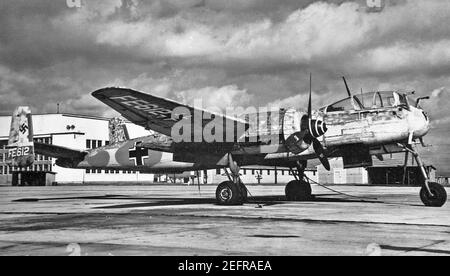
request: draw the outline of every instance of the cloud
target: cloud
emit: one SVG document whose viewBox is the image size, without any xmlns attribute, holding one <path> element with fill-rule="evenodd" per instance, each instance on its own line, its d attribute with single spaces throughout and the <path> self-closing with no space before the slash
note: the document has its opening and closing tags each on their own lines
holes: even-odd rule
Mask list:
<svg viewBox="0 0 450 276">
<path fill-rule="evenodd" d="M 439 98 L 444 94 L 442 93 L 447 92 L 446 87 L 443 87 L 436 89 L 432 91 L 431 96 L 434 98 Z"/>
<path fill-rule="evenodd" d="M 59 102 L 63 111 L 96 115 L 111 115 L 110 109 L 90 98 L 90 92 L 106 86 L 122 86 L 168 98 L 189 102 L 196 98 L 203 98 L 207 106 L 264 106 L 271 103 L 305 109 L 309 90 L 308 72 L 313 72 L 313 105 L 318 108 L 347 96 L 340 76 L 346 75 L 353 92 L 387 89 L 404 89 L 417 91 L 416 96 L 435 95 L 432 99 L 421 104 L 440 128 L 448 126 L 448 94 L 450 67 L 450 0 L 387 0 L 387 7 L 381 13 L 367 13 L 363 0 L 345 1 L 281 0 L 113 0 L 84 1 L 85 6 L 80 9 L 68 8 L 64 0 L 4 0 L 0 10 L 0 112 L 8 114 L 19 104 L 30 104 L 35 113 L 54 111 Z M 438 134 L 430 133 L 430 139 L 442 144 Z"/>
<path fill-rule="evenodd" d="M 249 95 L 246 90 L 240 90 L 237 86 L 233 85 L 218 87 L 205 87 L 201 89 L 192 89 L 178 92 L 177 95 L 178 100 L 184 103 L 196 106 L 203 109 L 215 111 L 220 110 L 224 111 L 228 108 L 246 108 L 251 104 L 252 96 Z"/>
</svg>

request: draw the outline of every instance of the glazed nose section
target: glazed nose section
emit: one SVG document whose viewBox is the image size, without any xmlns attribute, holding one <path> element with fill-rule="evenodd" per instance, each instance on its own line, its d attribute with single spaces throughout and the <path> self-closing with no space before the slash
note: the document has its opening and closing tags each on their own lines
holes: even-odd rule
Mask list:
<svg viewBox="0 0 450 276">
<path fill-rule="evenodd" d="M 430 123 L 428 115 L 425 111 L 422 111 L 422 114 L 425 120 L 425 124 L 424 122 L 425 128 L 425 134 L 428 133 L 429 129 L 430 131 Z"/>
<path fill-rule="evenodd" d="M 426 135 L 430 129 L 430 123 L 429 118 L 426 112 L 420 109 L 416 109 L 414 113 L 413 120 L 410 121 L 411 126 L 411 130 L 414 132 L 414 136 L 417 137 L 422 137 Z"/>
</svg>

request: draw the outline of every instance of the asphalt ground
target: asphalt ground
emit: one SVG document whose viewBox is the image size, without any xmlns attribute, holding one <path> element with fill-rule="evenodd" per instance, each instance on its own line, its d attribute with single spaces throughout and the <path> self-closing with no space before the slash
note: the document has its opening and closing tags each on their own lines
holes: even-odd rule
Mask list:
<svg viewBox="0 0 450 276">
<path fill-rule="evenodd" d="M 313 184 L 314 201 L 306 202 L 289 202 L 284 199 L 284 185 L 247 186 L 251 193 L 250 201 L 242 206 L 220 206 L 215 203 L 215 185 L 201 186 L 200 193 L 197 186 L 154 185 L 142 186 L 79 186 L 40 187 L 0 187 L 0 255 L 203 255 L 261 255 L 266 256 L 289 255 L 450 255 L 450 204 L 440 208 L 424 207 L 419 198 L 419 188 L 405 187 L 331 186 L 336 190 L 350 195 L 340 195 Z"/>
</svg>

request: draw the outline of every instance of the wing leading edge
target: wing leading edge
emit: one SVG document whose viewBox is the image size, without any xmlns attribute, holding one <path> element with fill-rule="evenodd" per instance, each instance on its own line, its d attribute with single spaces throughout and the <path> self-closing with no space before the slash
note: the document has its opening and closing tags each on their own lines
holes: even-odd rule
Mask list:
<svg viewBox="0 0 450 276">
<path fill-rule="evenodd" d="M 194 133 L 202 133 L 206 125 L 214 120 L 216 122 L 221 121 L 223 126 L 221 130 L 215 129 L 215 131 L 221 131 L 222 137 L 226 137 L 226 133 L 233 133 L 233 140 L 236 141 L 247 130 L 249 126 L 246 122 L 232 118 L 202 110 L 170 100 L 139 92 L 130 89 L 118 88 L 103 88 L 92 93 L 93 96 L 118 112 L 124 117 L 133 123 L 155 131 L 168 136 L 172 136 L 172 128 L 177 123 L 190 124 L 192 136 L 192 141 L 194 141 Z M 179 114 L 175 111 L 179 109 L 188 111 L 188 116 L 184 113 Z M 201 124 L 194 124 L 191 122 L 197 122 L 195 116 L 199 116 Z M 215 135 L 220 135 L 220 133 L 215 133 Z M 204 142 L 195 140 L 195 142 Z"/>
</svg>

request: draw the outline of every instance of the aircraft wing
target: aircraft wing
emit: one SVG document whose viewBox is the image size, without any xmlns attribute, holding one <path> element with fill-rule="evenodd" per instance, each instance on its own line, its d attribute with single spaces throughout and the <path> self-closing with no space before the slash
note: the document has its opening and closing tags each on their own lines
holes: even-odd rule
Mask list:
<svg viewBox="0 0 450 276">
<path fill-rule="evenodd" d="M 204 126 L 213 120 L 216 122 L 220 121 L 223 122 L 222 137 L 226 137 L 224 133 L 232 133 L 235 141 L 241 136 L 249 126 L 246 122 L 237 119 L 215 114 L 170 100 L 139 92 L 130 89 L 116 88 L 103 88 L 92 93 L 93 96 L 120 113 L 124 117 L 133 123 L 155 131 L 168 136 L 172 136 L 172 127 L 177 123 L 188 123 L 187 121 L 199 122 L 199 123 L 190 124 L 192 138 L 194 137 L 194 130 L 201 131 L 196 133 L 203 133 Z M 192 139 L 192 142 L 204 142 Z M 189 110 L 189 115 L 183 113 Z M 215 137 L 221 134 L 215 133 Z M 182 113 L 178 113 L 181 109 Z"/>
<path fill-rule="evenodd" d="M 64 147 L 53 145 L 35 142 L 34 143 L 34 149 L 36 154 L 38 154 L 55 158 L 81 159 L 85 158 L 86 152 L 71 149 Z"/>
</svg>

